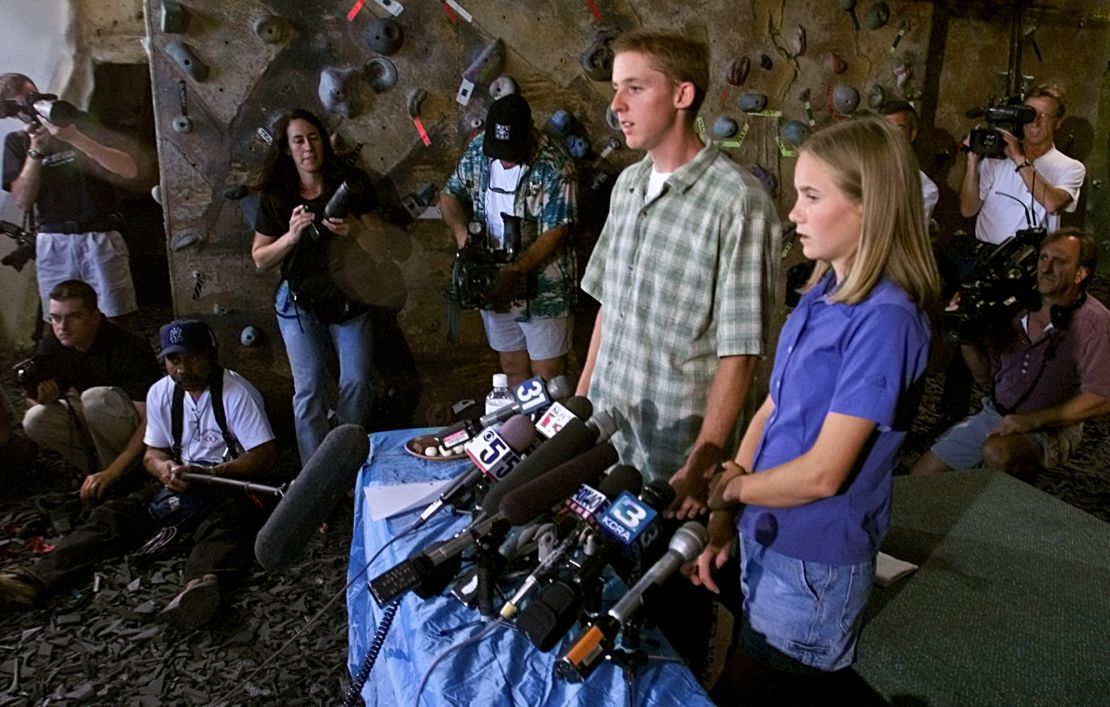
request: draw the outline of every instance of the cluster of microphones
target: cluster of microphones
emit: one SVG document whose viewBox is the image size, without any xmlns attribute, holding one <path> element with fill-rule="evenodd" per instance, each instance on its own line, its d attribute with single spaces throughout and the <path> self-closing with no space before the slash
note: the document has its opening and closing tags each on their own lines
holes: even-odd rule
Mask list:
<svg viewBox="0 0 1110 707">
<path fill-rule="evenodd" d="M 471 524 L 452 536 L 432 543 L 370 581 L 370 593 L 384 607 L 411 591 L 426 599 L 447 592 L 487 617 L 510 621 L 541 651 L 549 652 L 579 625 L 585 628 L 556 662 L 556 673 L 571 682 L 587 678 L 604 658 L 630 645 L 638 645 L 642 605 L 647 594 L 700 553 L 707 541 L 705 528 L 694 522 L 679 527 L 664 551 L 660 517 L 674 499 L 674 491 L 665 480 L 645 484 L 636 468 L 617 464 L 617 452 L 608 440 L 616 428 L 609 414 L 595 410 L 585 397 L 571 397 L 564 377 L 547 382 L 535 377 L 514 387 L 515 402 L 477 420 L 466 421 L 440 431 L 436 442 L 448 449 L 461 446 L 474 465 L 445 488 L 414 522 L 418 528 L 446 507 L 473 513 Z M 608 609 L 602 595 L 605 584 L 615 572 L 631 588 Z"/>
<path fill-rule="evenodd" d="M 379 605 L 386 606 L 411 591 L 426 599 L 447 592 L 486 617 L 512 622 L 540 651 L 550 652 L 579 624 L 583 629 L 556 662 L 556 674 L 572 682 L 587 678 L 604 659 L 638 647 L 644 599 L 683 565 L 695 559 L 708 542 L 705 527 L 692 521 L 681 526 L 663 548 L 662 513 L 675 499 L 673 488 L 661 479 L 644 484 L 641 474 L 631 466 L 617 464 L 618 454 L 609 439 L 616 429 L 613 419 L 582 396 L 572 397 L 565 377 L 546 382 L 534 377 L 514 387 L 514 402 L 479 419 L 464 421 L 440 431 L 435 440 L 445 449 L 461 447 L 474 465 L 448 485 L 405 532 L 416 530 L 446 507 L 473 514 L 470 524 L 452 536 L 432 543 L 370 581 L 369 590 Z M 280 570 L 299 560 L 316 529 L 347 491 L 370 453 L 366 432 L 358 425 L 341 425 L 329 433 L 290 487 L 272 488 L 197 474 L 196 481 L 218 481 L 283 496 L 257 537 L 254 554 L 264 569 Z M 602 590 L 615 572 L 630 589 L 608 609 Z"/>
</svg>

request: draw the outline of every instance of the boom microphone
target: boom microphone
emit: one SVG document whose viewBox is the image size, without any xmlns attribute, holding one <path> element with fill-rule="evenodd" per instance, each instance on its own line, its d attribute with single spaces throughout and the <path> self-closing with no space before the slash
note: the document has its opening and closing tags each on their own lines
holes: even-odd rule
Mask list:
<svg viewBox="0 0 1110 707">
<path fill-rule="evenodd" d="M 369 456 L 369 442 L 367 434 L 360 425 L 343 424 L 329 432 L 305 465 L 256 537 L 255 556 L 261 566 L 269 570 L 284 568 L 297 560 L 314 532 L 336 506 L 339 500 L 354 484 L 358 472 Z"/>
<path fill-rule="evenodd" d="M 708 541 L 708 534 L 704 526 L 692 521 L 682 525 L 671 539 L 668 550 L 612 608 L 575 641 L 555 666 L 556 673 L 568 681 L 575 682 L 590 675 L 623 625 L 628 622 L 643 604 L 644 594 L 653 587 L 662 583 L 684 564 L 693 560 L 701 553 Z"/>
<path fill-rule="evenodd" d="M 419 516 L 413 527 L 420 527 L 445 504 L 453 504 L 467 496 L 479 482 L 488 475 L 494 480 L 499 479 L 511 470 L 519 460 L 518 454 L 522 452 L 532 443 L 536 436 L 536 430 L 527 417 L 518 414 L 508 419 L 501 427 L 499 431 L 488 429 L 468 445 L 468 455 L 471 451 L 470 446 L 482 447 L 471 456 L 475 463 L 474 467 L 460 476 L 442 492 L 438 499 L 428 506 Z M 489 435 L 489 441 L 483 441 Z"/>
</svg>

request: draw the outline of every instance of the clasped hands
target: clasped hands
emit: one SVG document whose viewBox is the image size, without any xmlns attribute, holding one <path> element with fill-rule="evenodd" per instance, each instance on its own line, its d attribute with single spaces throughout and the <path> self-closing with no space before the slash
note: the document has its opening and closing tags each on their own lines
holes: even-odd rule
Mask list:
<svg viewBox="0 0 1110 707">
<path fill-rule="evenodd" d="M 722 567 L 729 558 L 735 539 L 735 514 L 739 503 L 739 479 L 751 472 L 733 461 L 726 461 L 719 465 L 713 475 L 707 479 L 708 491 L 707 506 L 710 512 L 707 527 L 709 541 L 696 560 L 685 567 L 682 571 L 694 585 L 704 587 L 714 593 L 720 593 L 720 588 L 713 578 L 714 571 Z"/>
<path fill-rule="evenodd" d="M 695 517 L 708 511 L 729 510 L 740 504 L 738 484 L 733 483 L 735 479 L 749 472 L 741 466 L 732 461 L 725 461 L 716 466 L 710 474 L 705 475 L 697 473 L 687 466 L 677 472 L 670 481 L 676 492 L 676 498 L 666 515 L 682 519 Z"/>
</svg>

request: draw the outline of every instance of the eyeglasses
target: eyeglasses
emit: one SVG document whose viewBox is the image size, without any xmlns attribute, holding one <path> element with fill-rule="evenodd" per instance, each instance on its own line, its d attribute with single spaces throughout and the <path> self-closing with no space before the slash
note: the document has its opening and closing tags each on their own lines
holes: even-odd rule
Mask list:
<svg viewBox="0 0 1110 707">
<path fill-rule="evenodd" d="M 1044 113 L 1039 111 L 1032 122 L 1034 123 L 1038 123 L 1055 119 L 1058 116 L 1051 114 Z"/>
</svg>

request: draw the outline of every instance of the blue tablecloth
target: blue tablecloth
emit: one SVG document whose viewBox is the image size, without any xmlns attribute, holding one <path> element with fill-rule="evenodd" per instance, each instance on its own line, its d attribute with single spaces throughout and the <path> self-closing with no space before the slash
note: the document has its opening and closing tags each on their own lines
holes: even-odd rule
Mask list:
<svg viewBox="0 0 1110 707">
<path fill-rule="evenodd" d="M 653 660 L 636 674 L 631 701 L 623 669 L 605 662 L 583 683 L 571 684 L 553 675 L 553 665 L 573 636 L 547 655 L 536 650 L 526 636 L 509 626 L 498 626 L 480 640 L 450 654 L 432 668 L 433 662 L 447 649 L 474 637 L 488 626 L 478 615 L 447 594 L 426 601 L 411 593 L 404 597 L 362 694 L 368 706 L 413 706 L 417 689 L 430 667 L 432 671 L 420 699 L 420 705 L 472 707 L 491 705 L 574 705 L 589 706 L 622 704 L 695 707 L 713 704 L 685 665 L 670 659 Z M 377 522 L 371 520 L 364 493 L 366 487 L 455 477 L 469 466 L 467 462 L 422 461 L 403 450 L 404 442 L 425 430 L 405 430 L 371 434 L 371 455 L 358 477 L 349 578 L 359 577 L 348 589 L 349 643 L 349 669 L 355 676 L 370 646 L 382 612 L 368 592 L 368 582 L 431 541 L 448 536 L 466 525 L 468 517 L 443 511 L 423 528 L 391 544 L 364 573 L 367 560 L 382 546 L 413 523 L 416 511 Z M 673 652 L 656 631 L 661 647 L 652 651 L 673 657 Z"/>
</svg>

